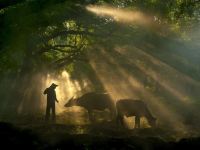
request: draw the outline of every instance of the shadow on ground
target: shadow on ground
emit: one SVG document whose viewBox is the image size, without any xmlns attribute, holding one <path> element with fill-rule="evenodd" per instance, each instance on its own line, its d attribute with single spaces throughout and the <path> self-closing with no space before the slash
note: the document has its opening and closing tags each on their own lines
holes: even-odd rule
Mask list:
<svg viewBox="0 0 200 150">
<path fill-rule="evenodd" d="M 15 126 L 9 123 L 1 122 L 0 125 L 0 132 L 1 138 L 0 142 L 2 147 L 6 149 L 32 149 L 36 150 L 51 149 L 61 149 L 59 150 L 66 149 L 118 149 L 122 150 L 123 149 L 152 150 L 163 149 L 161 150 L 176 149 L 200 149 L 200 138 L 198 137 L 188 138 L 176 140 L 171 136 L 170 138 L 170 133 L 163 129 L 152 129 L 148 128 L 144 129 L 130 130 L 121 128 L 111 123 L 102 123 L 90 125 L 84 125 L 80 126 L 57 124 L 48 124 L 26 125 L 17 125 Z"/>
</svg>

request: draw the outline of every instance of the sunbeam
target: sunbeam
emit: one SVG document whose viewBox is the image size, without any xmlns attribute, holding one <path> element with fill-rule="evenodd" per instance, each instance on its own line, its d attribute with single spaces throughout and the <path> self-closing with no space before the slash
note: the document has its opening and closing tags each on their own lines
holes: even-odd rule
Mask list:
<svg viewBox="0 0 200 150">
<path fill-rule="evenodd" d="M 127 71 L 116 62 L 117 58 L 112 57 L 106 50 L 99 48 L 101 49 L 97 56 L 92 56 L 91 59 L 91 65 L 92 65 L 99 76 L 99 78 L 103 84 L 106 90 L 110 93 L 114 100 L 116 100 L 124 98 L 141 99 L 147 103 L 152 109 L 156 115 L 158 118 L 159 116 L 159 121 L 161 124 L 165 123 L 165 126 L 170 126 L 172 127 L 181 133 L 183 131 L 188 131 L 186 126 L 184 124 L 184 120 L 183 116 L 172 109 L 172 107 L 164 102 L 164 104 L 162 101 L 160 96 L 158 96 L 144 87 L 144 84 L 138 79 L 133 77 L 135 76 L 131 73 L 131 70 Z M 104 59 L 104 62 L 100 61 Z M 140 66 L 136 66 L 140 68 L 142 67 Z M 146 73 L 145 72 L 142 74 L 144 75 Z M 142 68 L 141 72 L 142 71 L 144 71 Z M 128 59 L 125 61 L 129 61 Z"/>
<path fill-rule="evenodd" d="M 154 57 L 147 53 L 135 47 L 127 48 L 129 47 L 123 48 L 119 48 L 118 46 L 115 50 L 126 57 L 128 63 L 131 63 L 135 65 L 143 71 L 143 73 L 150 77 L 156 81 L 168 91 L 178 98 L 177 99 L 181 101 L 186 103 L 190 103 L 191 101 L 190 97 L 193 96 L 187 90 L 187 86 L 191 85 L 195 87 L 195 88 L 199 88 L 200 86 L 200 82 L 196 81 L 190 77 L 182 73 L 170 66 Z M 158 74 L 158 72 L 162 67 L 162 73 L 161 70 Z M 149 64 L 148 66 L 144 64 Z"/>
<path fill-rule="evenodd" d="M 127 10 L 120 8 L 116 8 L 108 6 L 102 6 L 90 5 L 86 7 L 87 10 L 96 14 L 100 16 L 106 16 L 110 17 L 116 21 L 124 23 L 134 23 L 142 25 L 148 25 L 152 23 L 153 23 L 153 17 L 151 17 L 139 11 Z"/>
</svg>

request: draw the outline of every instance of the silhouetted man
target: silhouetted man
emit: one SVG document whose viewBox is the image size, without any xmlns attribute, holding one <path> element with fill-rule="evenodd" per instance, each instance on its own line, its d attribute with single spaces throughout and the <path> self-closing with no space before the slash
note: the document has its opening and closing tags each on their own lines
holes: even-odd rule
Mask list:
<svg viewBox="0 0 200 150">
<path fill-rule="evenodd" d="M 53 83 L 52 83 L 50 87 L 45 89 L 44 93 L 42 94 L 47 94 L 47 100 L 46 113 L 45 120 L 48 121 L 50 116 L 50 112 L 52 109 L 52 119 L 54 122 L 56 118 L 55 111 L 55 101 L 58 102 L 57 97 L 56 99 L 56 95 L 55 88 L 59 85 L 57 85 Z"/>
</svg>

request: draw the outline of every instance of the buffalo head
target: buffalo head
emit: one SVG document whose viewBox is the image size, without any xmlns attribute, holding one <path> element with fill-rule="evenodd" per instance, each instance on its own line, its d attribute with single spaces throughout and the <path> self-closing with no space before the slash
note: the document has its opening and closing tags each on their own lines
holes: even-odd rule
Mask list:
<svg viewBox="0 0 200 150">
<path fill-rule="evenodd" d="M 65 103 L 64 107 L 69 107 L 76 106 L 76 98 L 75 100 L 73 96 L 72 98 L 70 98 L 66 104 Z"/>
<path fill-rule="evenodd" d="M 154 117 L 153 117 L 147 121 L 149 122 L 149 123 L 151 127 L 154 127 L 152 128 L 156 127 L 156 120 L 158 120 Z"/>
</svg>

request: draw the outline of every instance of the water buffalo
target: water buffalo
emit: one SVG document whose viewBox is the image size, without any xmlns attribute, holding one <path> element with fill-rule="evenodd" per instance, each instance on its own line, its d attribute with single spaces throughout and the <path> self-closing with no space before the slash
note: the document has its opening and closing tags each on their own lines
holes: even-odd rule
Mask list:
<svg viewBox="0 0 200 150">
<path fill-rule="evenodd" d="M 113 120 L 115 116 L 115 107 L 113 102 L 109 95 L 110 94 L 99 93 L 93 92 L 89 92 L 91 93 L 87 93 L 82 96 L 78 98 L 72 98 L 64 105 L 65 107 L 78 106 L 84 107 L 88 112 L 89 117 L 90 121 L 93 121 L 93 118 L 92 111 L 97 110 L 104 111 L 102 110 L 109 109 L 109 110 L 111 114 Z"/>
<path fill-rule="evenodd" d="M 153 127 L 157 126 L 156 125 L 156 118 L 154 118 L 147 107 L 143 101 L 139 100 L 125 99 L 120 99 L 122 100 L 118 100 L 116 104 L 117 114 L 117 122 L 122 125 L 123 125 L 123 120 L 124 116 L 128 117 L 133 116 L 135 116 L 135 128 L 140 128 L 140 117 L 146 117 L 150 126 Z"/>
</svg>

